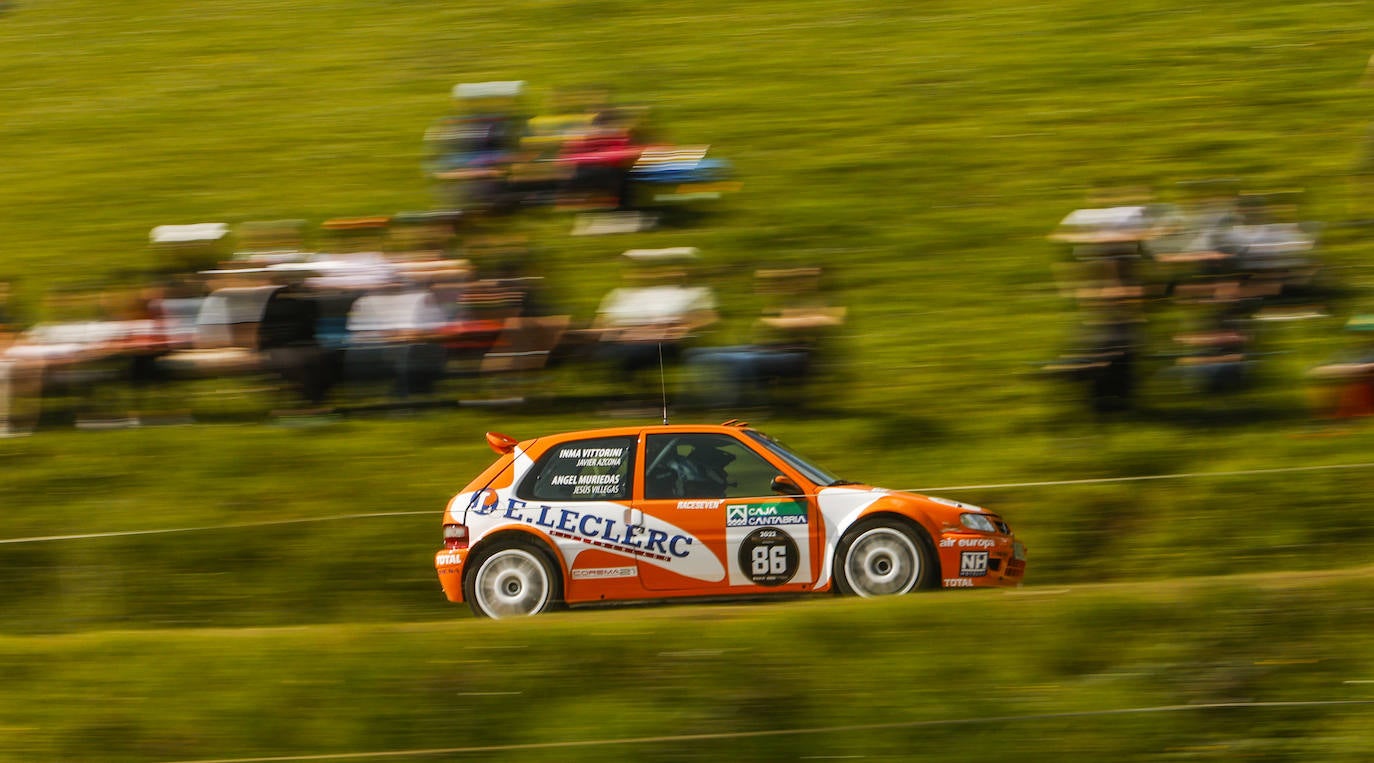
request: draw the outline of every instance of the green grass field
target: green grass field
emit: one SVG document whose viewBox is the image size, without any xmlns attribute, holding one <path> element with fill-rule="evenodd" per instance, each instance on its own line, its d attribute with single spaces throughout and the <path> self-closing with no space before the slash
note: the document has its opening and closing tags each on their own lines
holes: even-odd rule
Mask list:
<svg viewBox="0 0 1374 763">
<path fill-rule="evenodd" d="M 159 264 L 147 234 L 157 224 L 385 214 L 430 207 L 420 139 L 458 81 L 526 79 L 537 97 L 557 87 L 610 84 L 620 102 L 649 104 L 670 139 L 705 144 L 735 164 L 744 189 L 698 225 L 619 236 L 570 238 L 571 218 L 543 210 L 505 223 L 537 246 L 554 301 L 583 323 L 619 276 L 614 255 L 634 247 L 696 246 L 725 310 L 715 342 L 737 341 L 756 313 L 748 277 L 758 266 L 824 265 L 835 302 L 847 306 L 844 382 L 809 411 L 749 411 L 748 418 L 842 476 L 897 488 L 965 487 L 945 494 L 1000 510 L 1031 549 L 1027 588 L 1014 594 L 582 611 L 515 623 L 480 623 L 443 599 L 430 566 L 443 502 L 491 459 L 481 433 L 494 428 L 520 437 L 604 423 L 595 406 L 458 409 L 303 426 L 226 414 L 192 426 L 97 432 L 58 428 L 0 442 L 0 761 L 168 761 L 397 752 L 391 759 L 704 760 L 863 756 L 873 759 L 1367 760 L 1374 751 L 1370 710 L 1369 701 L 1373 473 L 1369 424 L 1316 420 L 1302 372 L 1351 342 L 1339 327 L 1370 305 L 1373 198 L 1350 176 L 1374 110 L 1374 81 L 1361 86 L 1374 39 L 1367 3 L 927 2 L 904 7 L 817 0 L 778 4 L 523 0 L 500 5 L 381 2 L 96 3 L 89 0 L 16 0 L 0 11 L 0 278 L 14 278 L 22 311 L 42 319 L 48 289 L 126 283 Z M 1170 201 L 1183 181 L 1232 176 L 1252 190 L 1304 188 L 1303 217 L 1325 223 L 1320 256 L 1347 294 L 1324 318 L 1265 327 L 1262 383 L 1240 396 L 1200 399 L 1163 377 L 1147 377 L 1144 413 L 1093 422 L 1067 389 L 1033 372 L 1062 348 L 1077 318 L 1053 281 L 1062 252 L 1044 236 L 1098 187 L 1141 186 Z M 1190 316 L 1161 306 L 1151 333 L 1165 338 Z M 1033 483 L 1157 476 L 1198 476 L 1051 485 Z M 552 381 L 569 393 L 583 380 L 571 369 Z M 99 538 L 49 537 L 124 531 L 155 532 Z"/>
<path fill-rule="evenodd" d="M 6 706 L 5 746 L 12 760 L 538 760 L 792 760 L 816 758 L 979 760 L 1011 753 L 1028 760 L 1365 760 L 1374 750 L 1369 720 L 1374 710 L 1369 649 L 1370 607 L 1371 572 L 1368 568 L 1315 576 L 1254 575 L 1163 584 L 1028 588 L 1018 592 L 796 603 L 613 610 L 550 615 L 531 621 L 446 621 L 257 629 L 103 631 L 41 638 L 0 637 L 8 692 L 28 699 Z"/>
</svg>

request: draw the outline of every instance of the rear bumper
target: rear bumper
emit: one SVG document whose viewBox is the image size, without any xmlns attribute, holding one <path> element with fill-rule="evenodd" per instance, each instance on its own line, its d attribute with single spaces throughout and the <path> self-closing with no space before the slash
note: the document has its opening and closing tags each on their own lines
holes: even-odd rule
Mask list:
<svg viewBox="0 0 1374 763">
<path fill-rule="evenodd" d="M 452 602 L 459 603 L 463 602 L 463 569 L 470 549 L 444 549 L 437 552 L 435 556 L 435 566 L 442 589 L 447 599 Z"/>
</svg>

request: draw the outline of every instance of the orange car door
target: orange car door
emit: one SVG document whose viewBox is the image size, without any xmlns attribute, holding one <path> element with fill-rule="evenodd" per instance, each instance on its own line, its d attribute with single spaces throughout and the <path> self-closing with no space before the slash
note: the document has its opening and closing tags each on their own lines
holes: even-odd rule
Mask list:
<svg viewBox="0 0 1374 763">
<path fill-rule="evenodd" d="M 809 498 L 778 496 L 771 491 L 772 479 L 783 472 L 735 436 L 719 433 L 672 432 L 646 435 L 642 498 L 636 502 L 643 524 L 641 531 L 647 551 L 658 554 L 638 556 L 641 583 L 650 590 L 705 594 L 804 590 L 813 579 L 812 545 L 809 531 L 814 514 Z"/>
</svg>

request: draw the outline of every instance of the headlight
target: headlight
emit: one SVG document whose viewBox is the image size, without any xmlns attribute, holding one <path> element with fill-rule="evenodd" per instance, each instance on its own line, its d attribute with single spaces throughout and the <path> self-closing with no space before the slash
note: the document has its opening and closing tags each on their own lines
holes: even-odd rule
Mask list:
<svg viewBox="0 0 1374 763">
<path fill-rule="evenodd" d="M 960 520 L 962 525 L 967 528 L 982 532 L 993 533 L 996 529 L 992 522 L 986 516 L 979 514 L 966 513 L 961 515 Z"/>
</svg>

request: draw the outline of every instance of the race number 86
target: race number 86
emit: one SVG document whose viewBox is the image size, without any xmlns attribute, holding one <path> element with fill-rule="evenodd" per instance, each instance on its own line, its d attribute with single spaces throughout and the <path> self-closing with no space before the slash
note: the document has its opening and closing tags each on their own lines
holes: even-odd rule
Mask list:
<svg viewBox="0 0 1374 763">
<path fill-rule="evenodd" d="M 800 559 L 798 548 L 794 540 L 784 531 L 774 528 L 759 528 L 750 533 L 741 543 L 738 554 L 738 562 L 741 569 L 754 584 L 762 586 L 775 586 L 784 584 L 796 574 Z"/>
<path fill-rule="evenodd" d="M 771 574 L 776 575 L 784 573 L 787 567 L 787 547 L 782 545 L 774 546 L 755 546 L 752 550 L 752 558 L 751 575 L 759 576 Z"/>
</svg>

